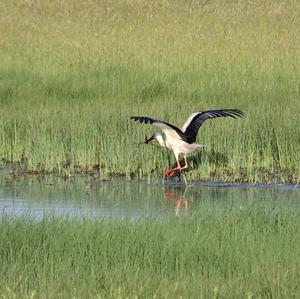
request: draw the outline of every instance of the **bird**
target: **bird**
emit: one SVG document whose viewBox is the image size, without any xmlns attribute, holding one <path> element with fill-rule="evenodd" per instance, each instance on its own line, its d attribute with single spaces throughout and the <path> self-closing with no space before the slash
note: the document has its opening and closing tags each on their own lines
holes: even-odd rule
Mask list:
<svg viewBox="0 0 300 299">
<path fill-rule="evenodd" d="M 242 117 L 246 114 L 238 109 L 219 109 L 217 110 L 211 110 L 196 112 L 191 114 L 180 129 L 173 125 L 163 121 L 145 116 L 131 116 L 130 118 L 135 121 L 146 124 L 150 124 L 160 129 L 164 133 L 164 137 L 158 132 L 154 134 L 149 138 L 145 138 L 144 144 L 149 144 L 151 141 L 156 140 L 160 146 L 172 150 L 176 158 L 177 166 L 174 168 L 167 170 L 164 175 L 166 177 L 172 177 L 177 173 L 188 168 L 187 155 L 205 146 L 205 145 L 195 143 L 199 128 L 201 127 L 206 120 L 221 117 L 232 117 L 230 118 Z M 179 155 L 183 155 L 184 159 L 184 167 L 181 166 L 179 160 Z"/>
</svg>

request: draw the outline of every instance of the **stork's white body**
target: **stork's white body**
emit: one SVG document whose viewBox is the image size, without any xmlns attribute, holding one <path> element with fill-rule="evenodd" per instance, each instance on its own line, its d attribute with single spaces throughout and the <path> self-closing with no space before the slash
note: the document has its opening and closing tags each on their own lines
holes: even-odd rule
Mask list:
<svg viewBox="0 0 300 299">
<path fill-rule="evenodd" d="M 155 138 L 162 147 L 165 147 L 173 151 L 174 154 L 177 162 L 177 167 L 166 172 L 164 176 L 169 176 L 174 173 L 178 170 L 182 170 L 188 168 L 187 159 L 187 155 L 198 149 L 199 149 L 205 145 L 195 144 L 196 143 L 190 144 L 189 144 L 182 140 L 176 136 L 172 134 L 168 134 L 168 130 L 167 132 L 165 132 L 166 139 L 164 139 L 160 133 L 156 133 L 154 138 Z M 181 167 L 179 160 L 180 153 L 181 154 L 183 154 L 185 163 L 183 167 Z"/>
<path fill-rule="evenodd" d="M 165 125 L 160 123 L 157 123 L 153 125 L 159 128 L 163 131 L 165 135 L 165 140 L 163 137 L 160 133 L 156 133 L 155 132 L 154 137 L 159 143 L 162 147 L 165 147 L 173 151 L 174 154 L 177 162 L 178 165 L 179 163 L 179 155 L 182 154 L 186 160 L 187 155 L 198 149 L 199 149 L 204 146 L 204 145 L 193 143 L 188 143 L 180 138 L 180 136 L 172 129 Z M 186 124 L 183 127 L 184 130 Z"/>
<path fill-rule="evenodd" d="M 179 138 L 174 138 L 174 136 L 170 136 L 169 134 L 164 134 L 166 135 L 166 139 L 164 140 L 162 136 L 160 134 L 156 134 L 156 139 L 162 147 L 165 147 L 173 151 L 174 154 L 177 160 L 180 154 L 187 155 L 198 149 L 199 149 L 204 146 L 204 145 L 193 143 L 194 144 L 189 144 Z"/>
</svg>

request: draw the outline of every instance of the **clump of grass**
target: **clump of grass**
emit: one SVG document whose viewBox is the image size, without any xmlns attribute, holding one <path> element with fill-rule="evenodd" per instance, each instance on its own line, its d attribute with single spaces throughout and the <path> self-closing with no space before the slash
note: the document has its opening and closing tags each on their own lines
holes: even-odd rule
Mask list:
<svg viewBox="0 0 300 299">
<path fill-rule="evenodd" d="M 248 181 L 277 180 L 297 183 L 300 177 L 299 158 L 300 121 L 298 116 L 300 109 L 299 99 L 300 65 L 297 59 L 300 45 L 298 32 L 299 24 L 297 13 L 299 4 L 292 1 L 277 3 L 272 1 L 242 2 L 238 5 L 231 1 L 187 4 L 178 0 L 174 3 L 141 1 L 128 3 L 122 1 L 79 3 L 68 1 L 63 4 L 57 1 L 31 2 L 5 1 L 1 4 L 0 21 L 1 46 L 0 97 L 1 110 L 0 131 L 0 160 L 13 162 L 22 161 L 29 171 L 65 173 L 96 171 L 125 175 L 136 174 L 162 173 L 173 161 L 166 153 L 134 145 L 154 130 L 129 123 L 129 115 L 144 114 L 164 119 L 180 126 L 191 112 L 214 108 L 238 108 L 246 112 L 246 118 L 241 120 L 217 120 L 205 124 L 200 133 L 199 140 L 207 146 L 204 152 L 194 155 L 193 168 L 187 176 L 191 179 L 212 179 Z"/>
<path fill-rule="evenodd" d="M 293 298 L 299 293 L 299 273 L 300 261 L 298 252 L 300 223 L 298 209 L 283 201 L 254 201 L 250 198 L 245 200 L 228 202 L 203 200 L 198 210 L 190 217 L 171 218 L 162 222 L 155 219 L 135 222 L 109 222 L 97 220 L 80 220 L 45 218 L 39 222 L 25 218 L 21 219 L 2 218 L 0 226 L 0 294 L 6 298 L 24 297 L 71 298 L 126 298 L 131 297 L 206 298 L 276 297 Z"/>
</svg>

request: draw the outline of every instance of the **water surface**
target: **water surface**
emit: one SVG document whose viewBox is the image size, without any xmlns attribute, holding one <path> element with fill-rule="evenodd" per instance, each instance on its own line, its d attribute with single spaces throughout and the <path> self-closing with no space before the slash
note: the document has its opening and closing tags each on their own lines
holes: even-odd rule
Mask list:
<svg viewBox="0 0 300 299">
<path fill-rule="evenodd" d="M 20 177 L 16 179 L 11 179 L 6 171 L 0 171 L 0 217 L 32 217 L 36 219 L 41 219 L 46 216 L 71 217 L 94 217 L 108 219 L 128 219 L 133 220 L 143 218 L 150 218 L 155 217 L 160 219 L 175 215 L 191 215 L 195 210 L 200 209 L 203 203 L 208 203 L 213 207 L 222 202 L 228 203 L 228 207 L 233 206 L 242 208 L 244 203 L 250 201 L 256 203 L 266 201 L 274 207 L 279 203 L 292 211 L 299 210 L 300 190 L 299 186 L 283 185 L 261 185 L 206 183 L 195 183 L 189 187 L 177 182 L 164 182 L 160 180 L 133 180 L 117 179 L 102 181 L 98 179 L 92 180 L 90 178 L 76 177 L 65 179 L 57 177 Z"/>
</svg>

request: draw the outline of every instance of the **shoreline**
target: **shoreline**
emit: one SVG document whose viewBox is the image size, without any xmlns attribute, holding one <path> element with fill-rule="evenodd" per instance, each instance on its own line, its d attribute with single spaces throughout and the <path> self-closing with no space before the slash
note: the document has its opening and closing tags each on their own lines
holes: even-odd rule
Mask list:
<svg viewBox="0 0 300 299">
<path fill-rule="evenodd" d="M 0 166 L 0 171 L 5 170 L 8 172 L 7 176 L 9 180 L 11 180 L 26 176 L 36 177 L 55 176 L 64 179 L 72 178 L 78 176 L 89 179 L 102 181 L 105 180 L 111 180 L 121 178 L 132 180 L 159 179 L 163 180 L 167 183 L 197 186 L 199 184 L 209 184 L 213 185 L 218 184 L 240 185 L 242 184 L 254 186 L 263 185 L 263 186 L 280 185 L 287 185 L 296 186 L 300 185 L 300 178 L 297 178 L 294 174 L 286 172 L 282 176 L 280 173 L 264 172 L 255 172 L 256 176 L 260 176 L 264 179 L 259 180 L 252 177 L 238 176 L 233 177 L 233 173 L 230 175 L 225 176 L 222 172 L 218 173 L 215 171 L 208 177 L 193 178 L 193 170 L 177 175 L 170 179 L 164 179 L 162 175 L 160 176 L 158 171 L 153 171 L 150 173 L 146 173 L 142 174 L 138 171 L 129 173 L 111 172 L 104 169 L 98 169 L 94 167 L 91 169 L 80 167 L 74 167 L 71 172 L 70 169 L 64 169 L 60 171 L 54 170 L 50 171 L 40 170 L 32 170 L 28 169 L 19 163 L 5 163 Z"/>
</svg>

